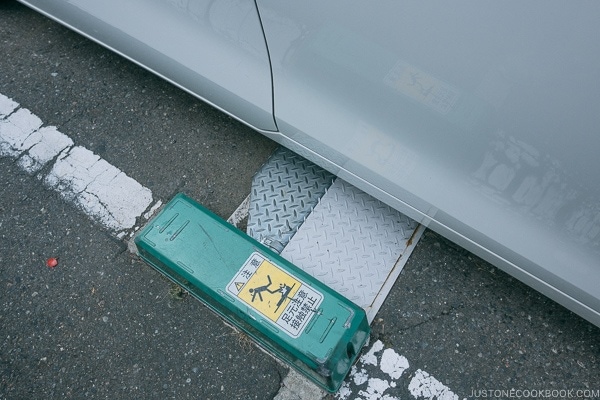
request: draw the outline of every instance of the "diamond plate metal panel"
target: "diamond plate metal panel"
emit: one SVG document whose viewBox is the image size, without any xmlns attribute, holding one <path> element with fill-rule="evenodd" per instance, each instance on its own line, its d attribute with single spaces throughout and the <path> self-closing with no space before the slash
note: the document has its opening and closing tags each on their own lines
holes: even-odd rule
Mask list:
<svg viewBox="0 0 600 400">
<path fill-rule="evenodd" d="M 251 192 L 247 231 L 250 236 L 262 242 L 277 252 L 281 252 L 333 181 L 335 176 L 287 149 L 281 147 L 275 152 L 257 173 L 253 179 Z"/>
<path fill-rule="evenodd" d="M 298 231 L 282 252 L 282 256 L 365 309 L 371 322 L 382 303 L 423 231 L 421 226 L 406 216 L 338 178 L 329 189 Z"/>
</svg>

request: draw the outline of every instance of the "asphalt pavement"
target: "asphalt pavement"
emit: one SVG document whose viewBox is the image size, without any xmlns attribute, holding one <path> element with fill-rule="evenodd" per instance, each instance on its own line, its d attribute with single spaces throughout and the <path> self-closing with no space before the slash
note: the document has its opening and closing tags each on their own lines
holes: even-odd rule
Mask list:
<svg viewBox="0 0 600 400">
<path fill-rule="evenodd" d="M 194 298 L 180 290 L 128 251 L 127 243 L 82 212 L 57 191 L 48 188 L 38 174 L 28 174 L 9 156 L 0 159 L 0 399 L 113 398 L 273 399 L 290 371 L 229 327 Z M 382 346 L 372 363 L 366 353 L 338 398 L 522 398 L 600 398 L 600 329 L 435 233 L 426 231 L 372 325 L 371 345 Z M 3 1 L 0 5 L 0 92 L 60 131 L 152 191 L 154 199 L 165 202 L 182 191 L 222 217 L 228 218 L 249 193 L 252 176 L 278 146 L 274 142 L 124 59 L 15 2 Z M 397 374 L 391 373 L 386 362 L 393 353 Z M 48 257 L 59 257 L 56 268 L 46 267 Z"/>
</svg>

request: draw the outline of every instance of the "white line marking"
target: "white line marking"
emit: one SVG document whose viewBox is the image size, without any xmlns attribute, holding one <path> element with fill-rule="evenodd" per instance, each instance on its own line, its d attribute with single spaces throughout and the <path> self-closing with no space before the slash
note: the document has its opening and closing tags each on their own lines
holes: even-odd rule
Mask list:
<svg viewBox="0 0 600 400">
<path fill-rule="evenodd" d="M 162 201 L 160 200 L 158 200 L 152 207 L 148 212 L 143 215 L 143 218 L 146 220 L 150 219 L 155 213 L 162 205 Z"/>
<path fill-rule="evenodd" d="M 361 396 L 366 400 L 397 400 L 397 398 L 384 394 L 386 390 L 392 387 L 396 386 L 395 382 L 389 382 L 386 380 L 376 378 L 369 379 L 367 388 L 363 391 L 364 390 L 359 391 L 359 396 Z"/>
<path fill-rule="evenodd" d="M 18 161 L 19 166 L 30 174 L 36 173 L 61 152 L 67 148 L 72 147 L 74 143 L 70 138 L 60 132 L 54 127 L 43 127 L 37 131 L 33 132 L 23 143 L 23 147 L 29 150 Z"/>
<path fill-rule="evenodd" d="M 88 214 L 110 229 L 117 231 L 130 229 L 134 227 L 136 220 L 150 205 L 152 201 L 151 191 L 90 151 L 82 147 L 75 147 L 58 159 L 45 179 L 45 183 L 50 187 L 60 192 L 62 196 L 73 201 Z"/>
<path fill-rule="evenodd" d="M 18 103 L 15 102 L 11 99 L 1 94 L 0 95 L 0 119 L 1 119 L 5 116 L 10 114 L 11 113 L 18 107 Z"/>
<path fill-rule="evenodd" d="M 42 121 L 28 110 L 4 95 L 0 94 L 0 156 L 4 157 L 9 156 L 17 159 L 17 165 L 30 174 L 38 173 L 46 165 L 56 158 L 48 175 L 40 177 L 47 186 L 59 192 L 62 197 L 72 202 L 94 220 L 99 222 L 114 233 L 118 237 L 123 238 L 135 225 L 137 220 L 150 206 L 153 200 L 151 191 L 121 171 L 90 151 L 80 146 L 74 147 L 73 141 L 54 127 L 42 127 Z M 161 205 L 160 200 L 145 215 L 149 215 Z"/>
<path fill-rule="evenodd" d="M 4 120 L 0 121 L 0 156 L 11 156 L 16 158 L 25 149 L 24 144 L 29 135 L 41 127 L 42 121 L 36 116 L 26 109 L 20 109 Z"/>
<path fill-rule="evenodd" d="M 370 350 L 365 354 L 361 356 L 359 361 L 363 364 L 368 365 L 372 365 L 377 366 L 378 362 L 376 354 L 382 350 L 383 350 L 384 346 L 382 342 L 378 340 L 378 341 L 374 343 Z"/>
<path fill-rule="evenodd" d="M 336 399 L 341 400 L 359 399 L 366 400 L 373 400 L 377 399 L 390 400 L 398 399 L 389 393 L 385 394 L 388 389 L 393 389 L 406 382 L 400 379 L 410 367 L 409 362 L 404 356 L 398 354 L 391 348 L 384 348 L 384 344 L 380 341 L 376 341 L 372 346 L 358 361 L 352 368 L 349 375 L 340 389 L 336 394 Z M 451 390 L 425 371 L 418 369 L 408 385 L 408 389 L 413 396 L 418 399 L 458 400 L 458 396 L 454 394 Z M 353 394 L 353 389 L 358 392 Z"/>
<path fill-rule="evenodd" d="M 444 385 L 432 376 L 422 370 L 418 369 L 410 383 L 408 388 L 412 395 L 417 398 L 444 400 L 458 400 L 458 396 L 452 392 L 449 388 Z"/>
<path fill-rule="evenodd" d="M 353 367 L 352 371 L 350 375 L 353 378 L 354 384 L 359 386 L 364 384 L 365 383 L 369 380 L 369 375 L 368 375 L 366 370 L 362 368 L 359 372 L 355 365 Z"/>
<path fill-rule="evenodd" d="M 383 351 L 381 359 L 380 365 L 383 372 L 387 374 L 393 379 L 398 379 L 403 374 L 405 370 L 409 368 L 409 363 L 405 356 L 398 355 L 393 349 L 389 348 Z"/>
</svg>

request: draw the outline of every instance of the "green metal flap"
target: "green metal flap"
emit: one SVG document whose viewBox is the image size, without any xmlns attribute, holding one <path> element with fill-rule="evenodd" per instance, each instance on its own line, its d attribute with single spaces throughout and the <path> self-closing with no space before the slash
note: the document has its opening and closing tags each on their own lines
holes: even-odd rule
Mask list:
<svg viewBox="0 0 600 400">
<path fill-rule="evenodd" d="M 136 236 L 135 241 L 140 256 L 151 265 L 182 286 L 231 323 L 246 332 L 261 345 L 292 365 L 327 390 L 334 391 L 338 389 L 369 335 L 369 327 L 364 310 L 295 266 L 277 254 L 221 219 L 183 194 L 179 194 Z"/>
</svg>

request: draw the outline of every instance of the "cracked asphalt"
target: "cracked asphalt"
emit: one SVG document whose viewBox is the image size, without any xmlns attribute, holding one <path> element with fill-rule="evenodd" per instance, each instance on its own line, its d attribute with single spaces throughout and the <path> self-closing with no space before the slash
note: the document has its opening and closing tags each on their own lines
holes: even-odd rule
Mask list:
<svg viewBox="0 0 600 400">
<path fill-rule="evenodd" d="M 39 181 L 18 168 L 13 158 L 0 159 L 0 399 L 45 398 L 124 398 L 271 399 L 276 395 L 288 370 L 227 326 L 203 305 L 178 289 L 127 251 L 127 243 L 116 239 Z M 1 1 L 0 8 L 0 91 L 67 135 L 78 145 L 89 149 L 151 190 L 155 198 L 167 201 L 176 193 L 184 192 L 226 219 L 249 193 L 252 175 L 275 149 L 277 144 L 118 56 L 13 1 Z M 418 370 L 428 371 L 461 398 L 470 398 L 475 391 L 499 389 L 600 389 L 600 329 L 431 231 L 426 231 L 374 322 L 372 342 L 379 340 L 408 359 L 410 367 L 387 394 L 409 400 L 408 383 Z M 51 270 L 44 264 L 48 257 L 58 257 L 59 265 Z"/>
</svg>

